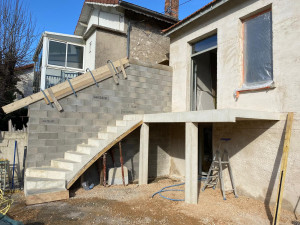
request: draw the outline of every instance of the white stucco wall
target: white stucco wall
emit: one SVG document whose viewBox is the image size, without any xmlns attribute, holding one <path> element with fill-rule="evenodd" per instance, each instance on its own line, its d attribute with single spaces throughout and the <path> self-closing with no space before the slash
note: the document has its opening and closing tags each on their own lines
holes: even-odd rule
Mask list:
<svg viewBox="0 0 300 225">
<path fill-rule="evenodd" d="M 85 69 L 88 68 L 91 70 L 93 70 L 95 69 L 95 65 L 96 47 L 96 32 L 95 32 L 86 40 L 85 57 L 84 56 L 85 64 Z"/>
<path fill-rule="evenodd" d="M 218 34 L 217 90 L 218 94 L 217 99 L 217 108 L 236 108 L 260 110 L 273 111 L 300 111 L 300 104 L 297 103 L 297 94 L 299 97 L 300 83 L 300 76 L 297 75 L 300 68 L 298 61 L 300 56 L 299 52 L 300 46 L 298 39 L 300 27 L 300 1 L 294 1 L 267 0 L 257 1 L 242 1 L 232 0 L 222 6 L 214 13 L 212 12 L 188 26 L 183 30 L 175 33 L 171 35 L 170 57 L 170 63 L 174 70 L 173 74 L 172 111 L 184 111 L 189 110 L 190 104 L 190 90 L 191 46 L 190 44 L 214 32 Z M 242 93 L 237 101 L 234 100 L 233 95 L 235 89 L 241 87 L 242 77 L 242 26 L 241 19 L 263 8 L 272 4 L 273 54 L 273 75 L 276 88 L 271 90 Z"/>
<path fill-rule="evenodd" d="M 283 207 L 300 214 L 300 207 L 297 203 L 300 197 L 300 170 L 299 166 L 300 150 L 299 138 L 300 118 L 300 78 L 299 74 L 300 44 L 298 39 L 300 32 L 300 1 L 262 0 L 258 1 L 252 0 L 246 1 L 231 0 L 219 8 L 213 11 L 177 32 L 171 35 L 170 58 L 170 63 L 173 68 L 172 111 L 189 111 L 190 105 L 191 48 L 191 44 L 214 33 L 218 34 L 217 73 L 217 109 L 234 108 L 278 112 L 295 112 L 290 148 L 286 181 L 284 193 Z M 278 181 L 285 126 L 285 119 L 277 122 L 260 121 L 217 124 L 213 124 L 213 143 L 215 152 L 219 144 L 220 137 L 228 137 L 232 139 L 227 146 L 237 187 L 240 194 L 260 199 L 265 202 L 267 212 L 272 213 L 268 208 L 269 203 L 273 203 L 277 194 Z M 242 77 L 242 19 L 269 7 L 272 9 L 273 51 L 273 74 L 275 85 L 275 89 L 241 93 L 239 98 L 236 102 L 233 95 L 235 89 L 241 87 Z M 183 176 L 185 168 L 181 165 L 173 175 Z M 170 160 L 182 161 L 182 157 L 178 154 L 174 154 Z M 172 140 L 175 144 L 178 139 Z M 227 173 L 225 179 L 229 179 Z"/>
</svg>

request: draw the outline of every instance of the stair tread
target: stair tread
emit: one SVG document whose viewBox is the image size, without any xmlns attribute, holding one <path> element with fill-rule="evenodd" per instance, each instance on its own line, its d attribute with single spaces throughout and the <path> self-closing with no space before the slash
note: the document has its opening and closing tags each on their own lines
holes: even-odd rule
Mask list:
<svg viewBox="0 0 300 225">
<path fill-rule="evenodd" d="M 50 188 L 48 189 L 31 189 L 27 190 L 27 196 L 40 194 L 47 193 L 52 193 L 64 191 L 67 191 L 67 189 L 63 188 Z"/>
<path fill-rule="evenodd" d="M 68 151 L 65 153 L 69 153 L 79 155 L 85 156 L 86 154 L 86 156 L 90 154 L 81 153 L 83 152 L 73 151 Z"/>
<path fill-rule="evenodd" d="M 37 170 L 41 170 L 50 171 L 65 172 L 69 172 L 69 170 L 64 169 L 60 168 L 50 167 L 32 167 L 27 169 L 28 171 L 28 169 Z"/>
<path fill-rule="evenodd" d="M 34 177 L 26 177 L 26 181 L 65 181 L 65 179 L 54 179 L 48 178 Z"/>
<path fill-rule="evenodd" d="M 57 158 L 59 159 L 53 159 L 53 161 L 57 161 L 71 163 L 75 163 L 73 164 L 77 163 L 78 163 L 78 162 L 66 159 L 62 158 Z"/>
</svg>

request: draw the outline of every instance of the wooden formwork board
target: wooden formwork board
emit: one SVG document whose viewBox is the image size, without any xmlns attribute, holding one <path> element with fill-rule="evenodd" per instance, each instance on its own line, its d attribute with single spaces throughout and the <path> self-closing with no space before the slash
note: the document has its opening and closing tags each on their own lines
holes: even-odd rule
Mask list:
<svg viewBox="0 0 300 225">
<path fill-rule="evenodd" d="M 17 101 L 2 107 L 3 110 L 6 114 L 14 111 L 29 105 L 42 99 L 46 99 L 42 92 L 39 92 Z M 86 73 L 80 76 L 74 78 L 70 80 L 70 82 L 76 92 L 83 89 L 94 84 L 95 84 L 94 80 L 90 72 L 86 72 Z M 73 93 L 72 89 L 68 81 L 64 82 L 51 87 L 52 93 L 53 91 L 54 96 L 57 100 L 67 96 Z M 97 83 L 113 76 L 110 71 L 108 64 L 92 71 L 92 72 Z M 127 58 L 123 58 L 114 62 L 113 63 L 115 67 L 119 67 L 129 63 L 129 61 Z M 51 102 L 54 102 L 50 95 L 48 91 L 44 91 Z"/>
</svg>

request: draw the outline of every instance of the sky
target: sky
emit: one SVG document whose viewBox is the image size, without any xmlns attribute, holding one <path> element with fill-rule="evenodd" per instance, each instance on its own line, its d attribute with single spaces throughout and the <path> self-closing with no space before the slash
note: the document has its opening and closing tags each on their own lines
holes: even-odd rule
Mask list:
<svg viewBox="0 0 300 225">
<path fill-rule="evenodd" d="M 27 8 L 29 12 L 31 12 L 33 17 L 36 21 L 37 31 L 40 34 L 45 31 L 69 34 L 73 34 L 79 17 L 80 15 L 84 0 L 21 0 Z M 179 4 L 183 4 L 179 8 L 179 19 L 183 19 L 211 1 L 212 0 L 179 0 Z M 164 8 L 165 0 L 128 0 L 126 1 L 161 13 L 164 13 Z"/>
</svg>

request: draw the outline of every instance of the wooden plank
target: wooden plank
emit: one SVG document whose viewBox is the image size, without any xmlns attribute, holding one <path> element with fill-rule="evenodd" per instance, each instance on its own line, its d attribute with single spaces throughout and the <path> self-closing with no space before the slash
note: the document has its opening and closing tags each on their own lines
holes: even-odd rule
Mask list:
<svg viewBox="0 0 300 225">
<path fill-rule="evenodd" d="M 80 176 L 96 161 L 106 152 L 112 147 L 119 142 L 124 138 L 135 130 L 143 124 L 143 121 L 140 121 L 114 140 L 109 144 L 102 150 L 96 155 L 86 164 L 82 167 L 76 175 L 69 181 L 67 185 L 67 189 L 69 189 Z"/>
<path fill-rule="evenodd" d="M 289 149 L 292 130 L 293 114 L 294 113 L 290 112 L 287 117 L 287 122 L 286 126 L 284 143 L 281 164 L 281 168 L 280 172 L 279 181 L 278 194 L 276 204 L 274 211 L 274 215 L 272 225 L 276 225 L 280 223 L 280 216 L 282 201 L 284 188 L 286 173 L 288 158 Z"/>
<path fill-rule="evenodd" d="M 40 100 L 44 98 L 44 96 L 42 92 L 38 92 L 40 93 L 37 93 L 17 101 L 2 107 L 2 108 L 5 113 L 9 113 L 24 107 Z M 93 78 L 91 77 L 90 73 L 86 73 L 82 75 L 74 78 L 70 80 L 73 86 L 75 91 L 78 91 L 83 89 L 94 84 Z M 66 81 L 64 82 L 59 84 L 52 87 L 52 90 L 55 95 L 56 99 L 60 99 L 69 95 L 73 93 L 68 82 Z M 110 71 L 107 65 L 105 65 L 93 71 L 94 76 L 97 82 L 107 79 L 111 77 L 110 72 Z M 115 66 L 120 66 L 120 63 L 125 64 L 129 63 L 128 58 L 124 58 L 115 62 L 114 63 Z M 48 98 L 51 96 L 47 96 Z"/>
<path fill-rule="evenodd" d="M 69 199 L 69 190 L 65 190 L 56 192 L 48 193 L 44 193 L 32 195 L 26 196 L 26 205 L 31 205 L 43 203 L 48 202 L 56 201 L 60 200 Z"/>
<path fill-rule="evenodd" d="M 119 59 L 120 63 L 119 61 L 120 66 L 119 66 L 121 69 L 124 79 L 127 79 L 127 75 L 125 71 L 124 67 L 121 61 Z"/>
<path fill-rule="evenodd" d="M 113 69 L 111 64 L 109 62 L 107 65 L 110 71 L 111 75 L 112 75 L 114 80 L 116 84 L 119 84 L 118 80 L 118 76 L 117 78 L 115 71 Z"/>
<path fill-rule="evenodd" d="M 55 96 L 51 88 L 48 88 L 47 90 L 51 98 L 52 99 L 50 100 L 49 98 L 50 102 L 51 100 L 53 101 L 58 111 L 63 111 L 63 108 L 62 107 L 55 97 Z"/>
</svg>

